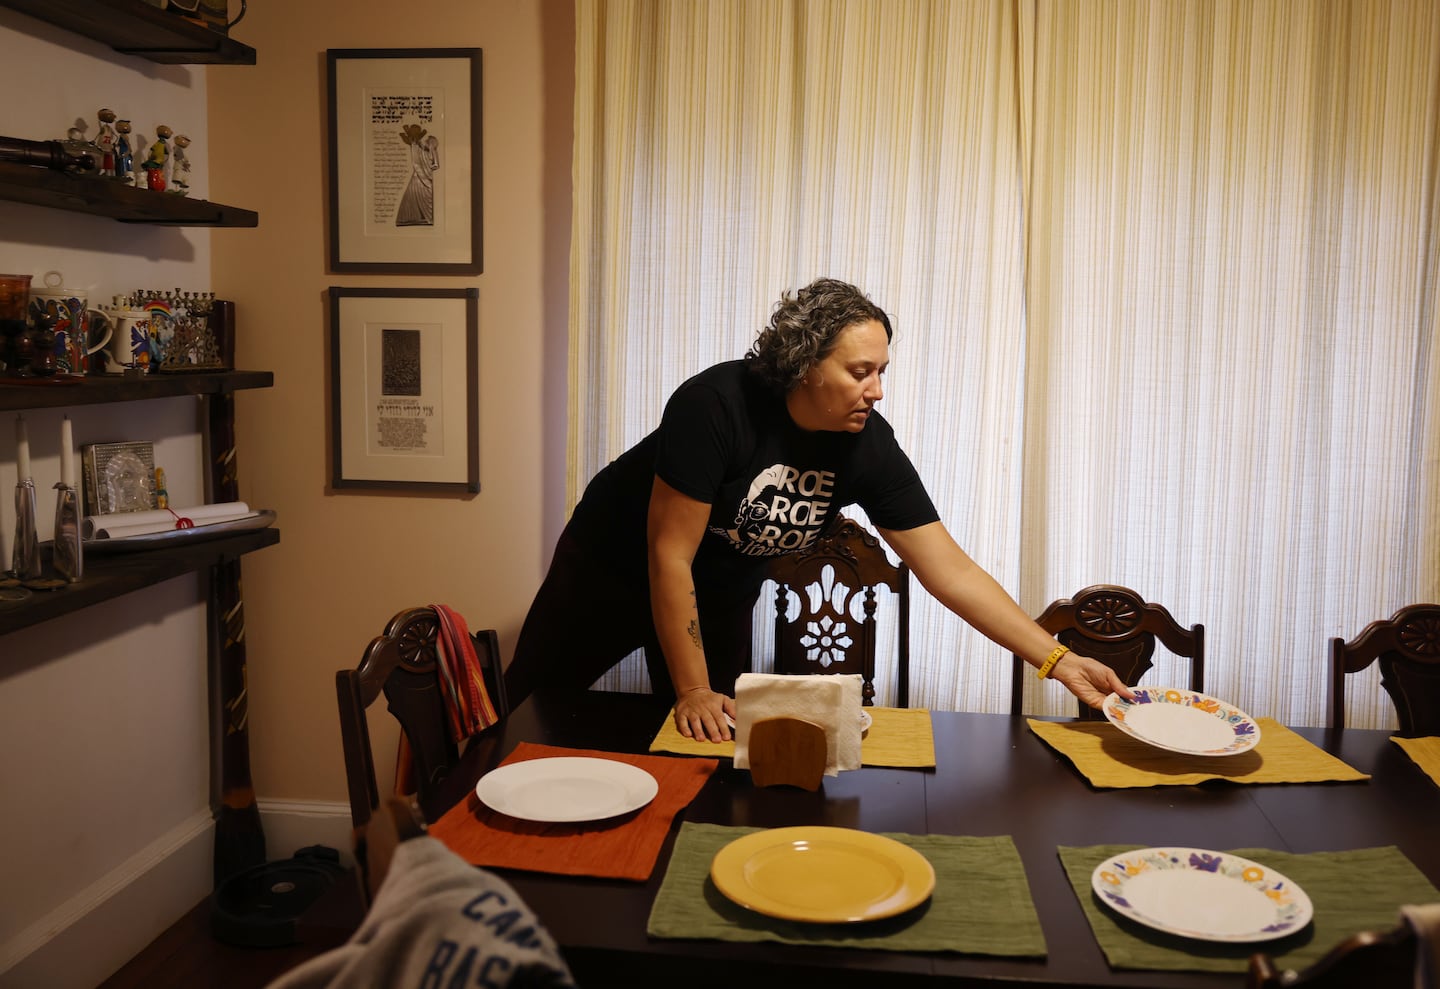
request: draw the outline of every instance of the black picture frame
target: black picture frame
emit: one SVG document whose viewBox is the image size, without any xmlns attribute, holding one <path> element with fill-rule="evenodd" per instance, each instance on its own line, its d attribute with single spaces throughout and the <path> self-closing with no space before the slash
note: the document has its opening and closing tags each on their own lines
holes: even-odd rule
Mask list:
<svg viewBox="0 0 1440 989">
<path fill-rule="evenodd" d="M 332 489 L 393 490 L 455 494 L 480 492 L 479 417 L 478 288 L 362 288 L 330 286 L 331 484 Z"/>
<path fill-rule="evenodd" d="M 477 274 L 482 272 L 482 50 L 478 48 L 327 49 L 329 224 L 329 271 L 378 274 Z"/>
</svg>

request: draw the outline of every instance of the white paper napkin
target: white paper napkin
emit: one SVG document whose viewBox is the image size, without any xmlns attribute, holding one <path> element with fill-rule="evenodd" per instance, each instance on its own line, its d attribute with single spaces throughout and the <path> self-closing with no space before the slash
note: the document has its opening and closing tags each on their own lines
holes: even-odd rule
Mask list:
<svg viewBox="0 0 1440 989">
<path fill-rule="evenodd" d="M 734 764 L 736 768 L 749 769 L 748 740 L 751 728 L 756 721 L 779 717 L 794 717 L 820 725 L 825 730 L 827 746 L 826 775 L 835 776 L 841 770 L 858 769 L 861 765 L 861 699 L 862 679 L 860 675 L 788 675 L 745 673 L 736 682 L 736 722 Z"/>
</svg>

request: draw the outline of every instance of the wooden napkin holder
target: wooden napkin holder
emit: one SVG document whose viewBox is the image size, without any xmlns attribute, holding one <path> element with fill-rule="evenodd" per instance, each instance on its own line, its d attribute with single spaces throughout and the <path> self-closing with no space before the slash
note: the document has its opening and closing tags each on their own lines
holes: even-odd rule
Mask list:
<svg viewBox="0 0 1440 989">
<path fill-rule="evenodd" d="M 795 786 L 812 792 L 820 788 L 827 761 L 827 746 L 825 729 L 820 725 L 797 718 L 779 717 L 756 721 L 751 727 L 748 742 L 750 769 L 754 785 L 762 787 L 781 785 Z"/>
</svg>

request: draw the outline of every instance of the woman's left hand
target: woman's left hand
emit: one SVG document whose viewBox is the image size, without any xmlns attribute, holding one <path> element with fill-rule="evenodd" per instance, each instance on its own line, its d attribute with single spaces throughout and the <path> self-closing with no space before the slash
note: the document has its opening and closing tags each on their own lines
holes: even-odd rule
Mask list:
<svg viewBox="0 0 1440 989">
<path fill-rule="evenodd" d="M 1128 700 L 1133 700 L 1134 694 L 1108 665 L 1073 652 L 1068 652 L 1052 669 L 1048 677 L 1058 681 L 1085 704 L 1097 709 L 1101 707 L 1105 698 L 1113 692 Z"/>
</svg>

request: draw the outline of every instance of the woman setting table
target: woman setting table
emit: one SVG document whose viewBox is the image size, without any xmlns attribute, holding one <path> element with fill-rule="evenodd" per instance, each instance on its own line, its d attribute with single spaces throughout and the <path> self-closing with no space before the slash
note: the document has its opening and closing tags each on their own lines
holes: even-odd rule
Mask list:
<svg viewBox="0 0 1440 989">
<path fill-rule="evenodd" d="M 857 503 L 926 589 L 954 613 L 1094 707 L 1112 692 L 1129 697 L 1128 688 L 1108 666 L 1059 645 L 952 538 L 888 422 L 877 411 L 893 333 L 889 317 L 854 285 L 824 277 L 782 298 L 744 359 L 712 366 L 681 385 L 668 402 L 659 427 L 593 478 L 557 543 L 550 570 L 529 611 L 506 676 L 508 694 L 516 704 L 535 690 L 580 692 L 635 649 L 644 649 L 654 693 L 675 699 L 675 723 L 680 734 L 719 742 L 732 738 L 725 716 L 735 717 L 733 686 L 747 652 L 750 618 L 768 557 L 801 549 L 820 536 L 846 506 Z"/>
</svg>

